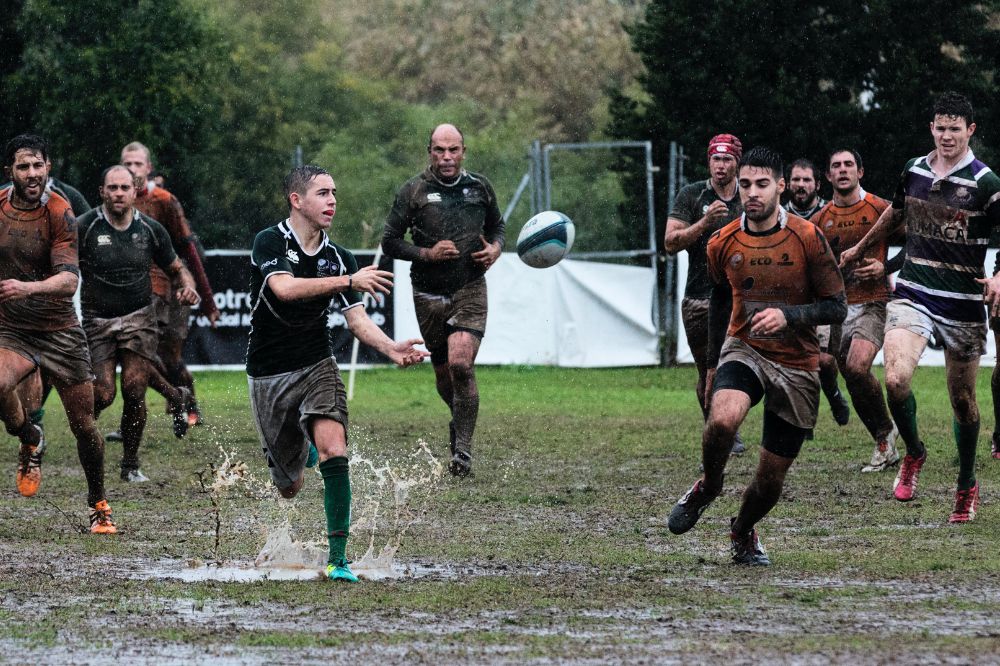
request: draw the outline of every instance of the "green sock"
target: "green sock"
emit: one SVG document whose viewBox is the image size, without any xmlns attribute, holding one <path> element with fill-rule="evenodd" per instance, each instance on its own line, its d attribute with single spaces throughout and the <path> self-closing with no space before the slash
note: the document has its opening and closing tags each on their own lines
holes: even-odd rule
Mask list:
<svg viewBox="0 0 1000 666">
<path fill-rule="evenodd" d="M 351 491 L 348 459 L 344 457 L 333 457 L 319 464 L 319 468 L 324 481 L 324 506 L 327 522 L 329 553 L 328 562 L 336 566 L 346 561 L 346 545 L 350 523 Z"/>
<path fill-rule="evenodd" d="M 31 411 L 29 414 L 29 419 L 32 424 L 39 425 L 42 423 L 45 411 L 44 407 L 39 409 Z"/>
<path fill-rule="evenodd" d="M 975 485 L 975 458 L 978 438 L 980 430 L 980 420 L 971 423 L 963 424 L 954 419 L 953 429 L 958 451 L 959 463 L 958 489 L 963 490 L 969 489 Z"/>
<path fill-rule="evenodd" d="M 888 402 L 889 409 L 899 432 L 906 446 L 907 453 L 912 456 L 918 458 L 925 454 L 925 447 L 919 438 L 916 419 L 917 409 L 915 398 L 912 392 L 900 404 L 893 401 Z"/>
</svg>

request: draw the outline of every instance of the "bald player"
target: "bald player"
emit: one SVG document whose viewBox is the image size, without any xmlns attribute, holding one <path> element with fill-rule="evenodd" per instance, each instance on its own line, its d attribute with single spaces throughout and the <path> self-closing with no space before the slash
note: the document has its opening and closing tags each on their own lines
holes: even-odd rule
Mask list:
<svg viewBox="0 0 1000 666">
<path fill-rule="evenodd" d="M 461 131 L 452 124 L 443 124 L 433 129 L 427 147 L 429 164 L 423 172 L 406 182 L 398 191 L 384 228 L 382 247 L 387 256 L 412 262 L 411 275 L 416 316 L 435 371 L 437 392 L 451 410 L 450 436 L 451 458 L 449 469 L 453 475 L 463 477 L 471 473 L 472 455 L 471 445 L 479 410 L 479 397 L 474 370 L 474 363 L 486 328 L 487 312 L 487 291 L 485 273 L 499 258 L 504 245 L 504 223 L 493 187 L 484 176 L 466 171 L 462 166 L 466 149 Z M 404 240 L 408 231 L 411 241 Z"/>
</svg>

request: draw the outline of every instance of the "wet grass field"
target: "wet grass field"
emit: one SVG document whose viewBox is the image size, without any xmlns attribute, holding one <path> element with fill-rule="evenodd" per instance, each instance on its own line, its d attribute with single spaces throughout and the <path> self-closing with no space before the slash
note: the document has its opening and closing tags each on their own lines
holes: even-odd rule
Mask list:
<svg viewBox="0 0 1000 666">
<path fill-rule="evenodd" d="M 671 506 L 699 475 L 700 415 L 693 398 L 694 369 L 569 370 L 542 368 L 482 368 L 478 372 L 482 404 L 472 479 L 436 478 L 437 466 L 420 447 L 421 439 L 444 463 L 448 414 L 435 394 L 430 367 L 360 372 L 351 411 L 355 519 L 349 556 L 360 560 L 371 543 L 376 551 L 407 527 L 393 561 L 400 578 L 345 584 L 297 580 L 213 581 L 213 572 L 249 571 L 269 534 L 284 526 L 300 541 L 323 539 L 322 480 L 311 472 L 298 499 L 280 503 L 266 485 L 267 474 L 247 405 L 245 375 L 207 372 L 196 377 L 206 422 L 181 442 L 173 438 L 161 398 L 153 395 L 142 459 L 149 483 L 129 486 L 117 478 L 120 445 L 107 445 L 108 494 L 121 534 L 108 538 L 79 533 L 86 521 L 84 479 L 57 399 L 50 401 L 46 420 L 49 443 L 39 495 L 25 500 L 15 490 L 16 441 L 7 436 L 0 451 L 4 510 L 0 522 L 0 662 L 19 663 L 381 663 L 852 663 L 1000 663 L 1000 463 L 988 457 L 992 420 L 988 370 L 982 370 L 978 389 L 983 418 L 978 471 L 983 494 L 980 515 L 970 526 L 948 526 L 957 467 L 943 370 L 919 369 L 916 390 L 921 430 L 930 451 L 914 503 L 900 504 L 890 497 L 894 471 L 862 476 L 872 446 L 854 414 L 848 427 L 837 428 L 824 402 L 815 435 L 791 470 L 783 499 L 759 528 L 774 565 L 766 569 L 735 568 L 728 560 L 728 524 L 755 463 L 762 416 L 758 406 L 743 429 L 750 451 L 730 461 L 726 490 L 692 531 L 678 538 L 664 527 Z M 232 485 L 217 482 L 242 461 L 248 472 Z M 115 430 L 118 405 L 101 418 L 102 431 Z"/>
</svg>

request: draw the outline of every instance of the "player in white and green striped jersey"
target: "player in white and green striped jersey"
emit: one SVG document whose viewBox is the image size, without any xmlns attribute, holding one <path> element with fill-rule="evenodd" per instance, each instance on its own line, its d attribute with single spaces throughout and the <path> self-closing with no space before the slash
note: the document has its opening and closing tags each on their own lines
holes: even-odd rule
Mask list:
<svg viewBox="0 0 1000 666">
<path fill-rule="evenodd" d="M 980 359 L 986 348 L 986 302 L 992 315 L 1000 314 L 1000 274 L 987 278 L 983 266 L 992 227 L 1000 223 L 1000 178 L 973 154 L 968 143 L 976 128 L 971 102 L 958 93 L 945 93 L 936 101 L 930 126 L 936 149 L 929 154 L 909 161 L 904 169 L 892 206 L 859 244 L 842 254 L 842 267 L 861 257 L 868 246 L 905 223 L 907 260 L 897 279 L 893 300 L 888 304 L 885 344 L 887 403 L 908 450 L 894 485 L 894 497 L 902 502 L 914 499 L 918 476 L 928 454 L 917 430 L 916 407 L 910 384 L 921 354 L 932 336 L 944 344 L 948 386 L 954 417 L 954 430 L 960 466 L 955 503 L 949 522 L 964 523 L 974 519 L 978 505 L 979 487 L 975 477 L 975 455 L 980 423 L 974 387 Z"/>
</svg>

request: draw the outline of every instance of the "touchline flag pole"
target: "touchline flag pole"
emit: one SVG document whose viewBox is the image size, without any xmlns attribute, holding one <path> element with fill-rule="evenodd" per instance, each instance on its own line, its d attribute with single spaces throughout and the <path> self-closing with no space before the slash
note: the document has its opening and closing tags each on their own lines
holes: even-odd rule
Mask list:
<svg viewBox="0 0 1000 666">
<path fill-rule="evenodd" d="M 347 400 L 353 399 L 355 379 L 360 342 L 358 338 L 354 336 L 352 348 L 347 394 Z M 382 256 L 382 248 L 380 244 L 376 250 L 372 265 L 377 268 Z M 367 310 L 372 303 L 372 295 L 367 292 L 363 294 L 363 307 Z"/>
</svg>

